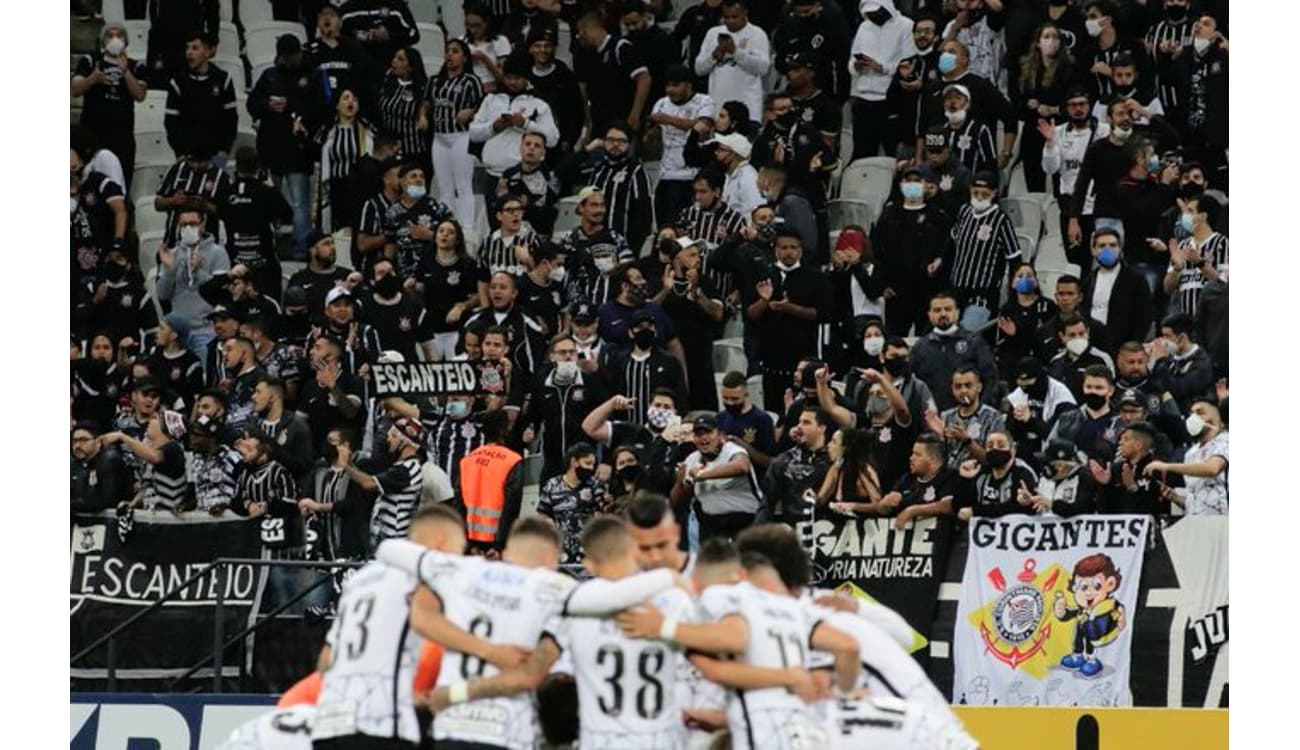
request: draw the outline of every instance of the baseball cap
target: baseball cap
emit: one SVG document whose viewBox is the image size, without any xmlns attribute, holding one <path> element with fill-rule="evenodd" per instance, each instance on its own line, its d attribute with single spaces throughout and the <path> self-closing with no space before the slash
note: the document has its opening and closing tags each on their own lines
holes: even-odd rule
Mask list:
<svg viewBox="0 0 1300 750">
<path fill-rule="evenodd" d="M 597 314 L 596 307 L 588 301 L 580 300 L 570 305 L 570 315 L 573 321 L 580 324 L 585 324 L 593 322 L 598 318 Z"/>
<path fill-rule="evenodd" d="M 149 377 L 143 377 L 135 380 L 133 386 L 133 391 L 141 393 L 146 393 L 150 392 L 157 393 L 161 390 L 160 386 L 156 379 Z"/>
<path fill-rule="evenodd" d="M 924 179 L 924 176 L 919 165 L 910 165 L 901 172 L 901 177 L 904 178 L 915 176 Z"/>
<path fill-rule="evenodd" d="M 953 83 L 944 87 L 943 94 L 945 97 L 950 93 L 954 91 L 961 94 L 969 101 L 971 97 L 969 89 L 965 85 Z"/>
<path fill-rule="evenodd" d="M 342 299 L 353 300 L 351 292 L 347 287 L 341 286 L 336 286 L 327 293 L 325 300 L 326 306 Z"/>
<path fill-rule="evenodd" d="M 703 240 L 694 239 L 687 237 L 680 237 L 675 240 L 679 250 L 685 250 L 691 247 L 701 244 Z"/>
<path fill-rule="evenodd" d="M 283 300 L 284 307 L 300 307 L 308 304 L 308 299 L 306 290 L 300 286 L 295 285 L 287 288 L 284 293 Z"/>
<path fill-rule="evenodd" d="M 548 41 L 554 44 L 558 44 L 557 31 L 555 27 L 540 24 L 532 26 L 526 40 L 526 44 L 529 46 L 539 42 Z"/>
<path fill-rule="evenodd" d="M 925 146 L 927 151 L 932 152 L 937 152 L 942 151 L 948 148 L 947 128 L 940 126 L 935 126 L 926 131 L 925 138 Z"/>
<path fill-rule="evenodd" d="M 331 236 L 327 233 L 319 229 L 312 229 L 307 234 L 304 240 L 304 247 L 311 248 L 324 239 Z"/>
<path fill-rule="evenodd" d="M 693 421 L 693 431 L 714 431 L 719 429 L 719 427 L 716 416 L 712 414 L 703 414 L 696 417 Z"/>
<path fill-rule="evenodd" d="M 639 325 L 645 322 L 656 323 L 657 320 L 654 314 L 648 309 L 643 308 L 635 311 L 631 317 L 631 325 L 634 326 Z"/>
<path fill-rule="evenodd" d="M 1037 359 L 1033 357 L 1023 357 L 1016 363 L 1015 372 L 1016 379 L 1030 380 L 1034 380 L 1043 376 L 1044 370 L 1042 363 Z"/>
<path fill-rule="evenodd" d="M 210 313 L 206 316 L 208 320 L 213 320 L 221 318 L 232 319 L 239 321 L 241 317 L 236 311 L 224 305 L 219 304 L 213 307 Z"/>
<path fill-rule="evenodd" d="M 787 71 L 799 68 L 813 69 L 815 66 L 811 56 L 804 52 L 795 52 L 786 56 L 785 65 Z"/>
<path fill-rule="evenodd" d="M 734 132 L 718 136 L 713 140 L 718 146 L 726 148 L 734 152 L 743 159 L 747 159 L 751 156 L 752 145 L 746 137 L 738 133 Z"/>
<path fill-rule="evenodd" d="M 1042 462 L 1048 464 L 1063 461 L 1078 461 L 1078 452 L 1074 444 L 1068 441 L 1059 439 L 1051 439 L 1041 455 Z"/>
<path fill-rule="evenodd" d="M 995 172 L 989 171 L 981 171 L 975 174 L 971 184 L 972 188 L 978 187 L 987 188 L 993 190 L 998 190 L 998 176 Z"/>
<path fill-rule="evenodd" d="M 588 199 L 594 195 L 599 194 L 603 196 L 603 191 L 598 187 L 593 185 L 589 185 L 582 188 L 577 195 L 579 205 L 583 204 Z"/>
<path fill-rule="evenodd" d="M 1125 390 L 1121 395 L 1118 402 L 1119 406 L 1135 405 L 1145 407 L 1145 403 L 1139 392 L 1135 389 L 1130 388 Z"/>
</svg>

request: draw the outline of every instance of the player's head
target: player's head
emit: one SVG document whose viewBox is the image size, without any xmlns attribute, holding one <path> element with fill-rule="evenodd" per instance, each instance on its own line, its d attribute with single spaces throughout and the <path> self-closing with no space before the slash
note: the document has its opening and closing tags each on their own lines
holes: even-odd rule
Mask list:
<svg viewBox="0 0 1300 750">
<path fill-rule="evenodd" d="M 700 545 L 692 575 L 692 582 L 697 594 L 712 585 L 725 585 L 735 583 L 744 578 L 740 562 L 740 555 L 736 545 L 729 540 L 721 537 L 715 537 L 706 540 Z"/>
<path fill-rule="evenodd" d="M 680 540 L 680 530 L 667 499 L 661 495 L 639 491 L 628 504 L 625 513 L 639 566 L 643 571 L 667 567 L 680 567 L 681 554 L 678 548 Z"/>
<path fill-rule="evenodd" d="M 789 593 L 772 561 L 761 553 L 750 551 L 741 551 L 740 556 L 740 563 L 749 582 L 760 589 L 777 594 L 785 595 Z"/>
<path fill-rule="evenodd" d="M 624 578 L 637 572 L 638 564 L 636 549 L 628 530 L 628 523 L 615 516 L 601 516 L 590 521 L 583 531 L 581 541 L 584 554 L 583 566 L 594 576 L 614 580 Z"/>
<path fill-rule="evenodd" d="M 535 515 L 518 519 L 512 526 L 501 558 L 507 562 L 528 568 L 555 568 L 560 564 L 562 541 L 560 533 L 552 521 L 543 516 Z"/>
<path fill-rule="evenodd" d="M 548 675 L 536 691 L 537 715 L 542 733 L 548 745 L 555 746 L 570 745 L 576 742 L 579 722 L 579 709 L 576 683 L 572 675 L 565 673 L 554 673 Z"/>
<path fill-rule="evenodd" d="M 742 554 L 753 552 L 764 556 L 777 571 L 784 586 L 793 594 L 810 585 L 811 575 L 809 559 L 794 529 L 784 524 L 770 523 L 751 527 L 744 530 L 737 536 L 737 545 Z"/>
<path fill-rule="evenodd" d="M 441 504 L 432 504 L 420 509 L 412 519 L 409 531 L 410 540 L 425 547 L 448 554 L 463 555 L 466 544 L 464 522 L 460 515 L 451 507 Z"/>
</svg>

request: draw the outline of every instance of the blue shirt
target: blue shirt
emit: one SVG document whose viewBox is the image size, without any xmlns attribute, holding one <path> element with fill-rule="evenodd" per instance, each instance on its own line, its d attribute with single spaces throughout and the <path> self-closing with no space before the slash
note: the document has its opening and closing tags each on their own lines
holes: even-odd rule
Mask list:
<svg viewBox="0 0 1300 750">
<path fill-rule="evenodd" d="M 658 335 L 657 346 L 663 347 L 676 336 L 671 320 L 661 305 L 654 302 L 648 302 L 642 307 L 634 308 L 625 306 L 611 297 L 598 308 L 599 336 L 620 352 L 631 348 L 631 340 L 628 334 L 633 315 L 641 309 L 649 310 L 655 317 Z"/>
<path fill-rule="evenodd" d="M 719 412 L 717 417 L 719 427 L 724 434 L 741 438 L 759 451 L 768 455 L 774 455 L 776 451 L 776 443 L 774 433 L 774 426 L 771 416 L 764 410 L 753 405 L 749 411 L 738 416 L 734 416 L 726 410 Z"/>
</svg>

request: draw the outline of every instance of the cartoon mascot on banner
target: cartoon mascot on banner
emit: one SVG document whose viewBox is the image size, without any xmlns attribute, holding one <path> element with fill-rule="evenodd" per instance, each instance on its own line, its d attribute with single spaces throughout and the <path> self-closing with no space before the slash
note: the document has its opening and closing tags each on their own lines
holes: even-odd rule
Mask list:
<svg viewBox="0 0 1300 750">
<path fill-rule="evenodd" d="M 1121 573 L 1107 554 L 1097 553 L 1081 559 L 1076 563 L 1071 577 L 1070 588 L 1076 607 L 1068 607 L 1065 595 L 1058 591 L 1054 601 L 1054 615 L 1062 622 L 1073 620 L 1075 625 L 1072 653 L 1062 658 L 1060 662 L 1062 666 L 1079 672 L 1083 677 L 1092 678 L 1101 673 L 1103 666 L 1096 656 L 1096 650 L 1113 642 L 1124 628 L 1126 620 L 1124 606 L 1113 596 L 1122 581 Z"/>
</svg>

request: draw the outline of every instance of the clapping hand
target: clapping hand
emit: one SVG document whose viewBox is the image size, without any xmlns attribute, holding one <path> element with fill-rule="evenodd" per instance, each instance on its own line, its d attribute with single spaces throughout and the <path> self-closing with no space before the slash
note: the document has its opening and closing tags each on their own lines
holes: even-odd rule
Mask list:
<svg viewBox="0 0 1300 750">
<path fill-rule="evenodd" d="M 980 465 L 975 459 L 969 459 L 960 463 L 959 470 L 960 476 L 965 479 L 973 479 L 980 473 Z"/>
<path fill-rule="evenodd" d="M 1104 467 L 1095 460 L 1090 460 L 1088 466 L 1089 470 L 1095 481 L 1099 484 L 1105 485 L 1110 483 L 1112 476 L 1112 472 L 1109 466 Z"/>
</svg>

